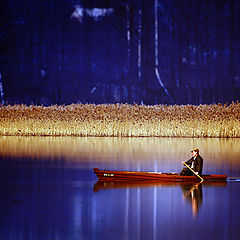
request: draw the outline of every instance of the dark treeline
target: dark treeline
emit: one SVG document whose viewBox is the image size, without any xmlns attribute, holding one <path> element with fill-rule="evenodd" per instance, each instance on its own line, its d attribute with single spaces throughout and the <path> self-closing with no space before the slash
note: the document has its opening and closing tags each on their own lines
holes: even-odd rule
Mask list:
<svg viewBox="0 0 240 240">
<path fill-rule="evenodd" d="M 240 91 L 240 2 L 236 0 L 184 0 L 180 1 L 176 0 L 84 0 L 5 0 L 0 2 L 0 101 L 7 103 L 46 104 L 66 104 L 79 102 L 86 103 L 109 103 L 120 102 L 152 104 L 194 104 L 239 101 Z"/>
</svg>

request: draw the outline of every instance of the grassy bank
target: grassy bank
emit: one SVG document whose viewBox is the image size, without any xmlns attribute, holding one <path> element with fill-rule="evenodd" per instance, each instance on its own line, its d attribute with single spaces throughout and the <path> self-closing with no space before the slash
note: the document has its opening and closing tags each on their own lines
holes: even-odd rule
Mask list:
<svg viewBox="0 0 240 240">
<path fill-rule="evenodd" d="M 16 135 L 71 136 L 160 136 L 183 137 L 240 137 L 240 103 L 233 103 L 229 105 L 201 105 L 197 106 L 189 105 L 158 105 L 152 106 L 120 104 L 101 105 L 87 104 L 74 104 L 66 106 L 59 106 L 55 105 L 50 107 L 17 105 L 0 107 L 0 135 Z"/>
</svg>

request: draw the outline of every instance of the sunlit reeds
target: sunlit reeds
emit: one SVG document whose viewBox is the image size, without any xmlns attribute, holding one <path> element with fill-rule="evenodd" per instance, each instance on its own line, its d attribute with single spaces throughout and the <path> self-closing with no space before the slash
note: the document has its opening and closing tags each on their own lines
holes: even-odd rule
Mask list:
<svg viewBox="0 0 240 240">
<path fill-rule="evenodd" d="M 122 136 L 126 137 L 149 136 L 191 137 L 240 137 L 240 104 L 239 102 L 228 105 L 215 104 L 211 105 L 156 105 L 152 106 L 140 105 L 118 104 L 104 104 L 100 105 L 88 104 L 75 104 L 64 106 L 59 106 L 55 105 L 50 107 L 38 106 L 15 105 L 3 106 L 0 107 L 0 135 L 44 136 Z"/>
</svg>

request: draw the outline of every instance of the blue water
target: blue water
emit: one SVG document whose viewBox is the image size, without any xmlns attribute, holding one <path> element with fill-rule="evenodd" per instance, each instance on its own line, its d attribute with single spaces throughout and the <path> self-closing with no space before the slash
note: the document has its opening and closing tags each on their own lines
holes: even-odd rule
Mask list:
<svg viewBox="0 0 240 240">
<path fill-rule="evenodd" d="M 41 139 L 8 138 L 0 139 L 0 193 L 0 239 L 9 240 L 18 239 L 61 240 L 130 239 L 227 239 L 240 239 L 240 211 L 239 207 L 240 191 L 240 181 L 231 181 L 221 184 L 162 184 L 158 183 L 146 184 L 129 184 L 99 183 L 91 168 L 96 167 L 109 169 L 144 170 L 169 170 L 178 171 L 183 167 L 179 164 L 185 156 L 181 151 L 172 153 L 171 146 L 188 144 L 187 149 L 192 141 L 199 146 L 205 162 L 205 173 L 224 173 L 236 178 L 240 177 L 240 156 L 237 149 L 239 142 L 235 140 L 226 141 L 210 140 L 174 139 L 140 139 L 136 140 L 88 139 L 45 138 Z M 164 145 L 159 152 L 150 146 Z M 215 146 L 215 155 L 211 146 Z M 181 156 L 174 160 L 174 156 Z M 225 153 L 229 147 L 228 155 Z"/>
</svg>

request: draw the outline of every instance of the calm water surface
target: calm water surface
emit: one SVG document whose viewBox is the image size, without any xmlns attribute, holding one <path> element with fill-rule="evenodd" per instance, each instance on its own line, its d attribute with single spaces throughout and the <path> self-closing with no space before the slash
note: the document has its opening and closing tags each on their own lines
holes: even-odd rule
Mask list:
<svg viewBox="0 0 240 240">
<path fill-rule="evenodd" d="M 37 137 L 0 137 L 0 190 L 1 194 L 0 203 L 0 239 L 7 240 L 36 240 L 80 240 L 111 239 L 117 240 L 152 239 L 240 239 L 240 210 L 239 206 L 240 192 L 240 181 L 230 181 L 220 184 L 160 184 L 128 184 L 98 183 L 92 168 L 119 170 L 141 170 L 167 172 L 178 172 L 182 169 L 181 162 L 191 157 L 190 150 L 194 147 L 200 148 L 200 153 L 204 159 L 204 174 L 225 174 L 235 178 L 240 178 L 240 139 L 205 139 L 171 138 L 105 138 Z"/>
</svg>

